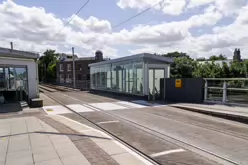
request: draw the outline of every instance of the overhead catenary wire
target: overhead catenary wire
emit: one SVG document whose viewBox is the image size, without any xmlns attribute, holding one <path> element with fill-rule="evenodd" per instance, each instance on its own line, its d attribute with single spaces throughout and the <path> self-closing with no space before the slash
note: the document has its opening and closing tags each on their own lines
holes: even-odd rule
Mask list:
<svg viewBox="0 0 248 165">
<path fill-rule="evenodd" d="M 162 0 L 158 2 L 142 11 L 127 19 L 115 25 L 110 29 L 107 30 L 99 35 L 96 36 L 89 39 L 89 40 L 83 42 L 81 43 L 86 43 L 96 38 L 101 36 L 102 35 L 111 31 L 111 30 L 116 28 L 128 22 L 129 21 L 130 21 L 135 18 L 141 15 L 155 7 L 155 6 L 159 5 L 163 6 L 161 4 L 166 0 Z"/>
<path fill-rule="evenodd" d="M 68 26 L 71 21 L 80 13 L 82 9 L 86 7 L 86 6 L 90 1 L 91 0 L 87 0 L 80 8 L 71 18 L 71 19 L 68 20 L 58 33 L 57 32 L 51 40 L 54 40 L 63 30 L 66 26 Z"/>
</svg>

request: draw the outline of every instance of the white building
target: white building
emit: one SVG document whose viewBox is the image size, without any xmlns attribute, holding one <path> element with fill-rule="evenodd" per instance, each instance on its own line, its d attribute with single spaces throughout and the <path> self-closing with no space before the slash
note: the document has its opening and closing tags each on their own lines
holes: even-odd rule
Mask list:
<svg viewBox="0 0 248 165">
<path fill-rule="evenodd" d="M 4 48 L 0 48 L 0 92 L 4 95 L 6 99 L 13 100 L 21 101 L 24 100 L 29 102 L 29 100 L 35 98 L 39 97 L 38 76 L 38 69 L 37 60 L 39 57 L 39 55 L 35 53 Z"/>
</svg>

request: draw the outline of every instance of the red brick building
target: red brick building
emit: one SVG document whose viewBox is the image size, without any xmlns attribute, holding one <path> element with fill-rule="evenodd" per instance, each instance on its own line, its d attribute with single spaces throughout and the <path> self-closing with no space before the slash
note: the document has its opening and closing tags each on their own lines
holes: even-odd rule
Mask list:
<svg viewBox="0 0 248 165">
<path fill-rule="evenodd" d="M 75 61 L 75 73 L 76 87 L 80 87 L 87 86 L 87 84 L 85 83 L 89 82 L 90 78 L 90 69 L 89 64 L 94 63 L 101 61 L 103 61 L 103 55 L 101 51 L 97 51 L 95 54 L 95 57 L 88 57 L 78 58 L 74 59 Z M 56 68 L 57 66 L 57 83 L 66 85 L 71 86 L 73 85 L 73 59 L 64 59 L 66 60 L 58 62 Z"/>
</svg>

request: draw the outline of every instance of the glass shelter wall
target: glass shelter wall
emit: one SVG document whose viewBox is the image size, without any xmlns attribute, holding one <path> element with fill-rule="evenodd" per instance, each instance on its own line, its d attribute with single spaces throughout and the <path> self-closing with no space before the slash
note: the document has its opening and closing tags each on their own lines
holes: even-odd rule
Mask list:
<svg viewBox="0 0 248 165">
<path fill-rule="evenodd" d="M 140 95 L 144 95 L 143 89 L 144 83 L 143 77 L 144 67 L 144 62 L 140 59 L 138 60 L 131 60 L 119 62 L 108 64 L 96 66 L 94 66 L 90 68 L 91 80 L 91 89 L 108 90 L 117 92 L 135 94 Z"/>
<path fill-rule="evenodd" d="M 28 88 L 27 71 L 27 67 L 17 67 L 13 66 L 13 67 L 2 66 L 2 68 L 0 65 L 0 90 L 7 90 L 5 91 L 12 90 L 19 90 L 21 89 L 28 93 Z"/>
</svg>

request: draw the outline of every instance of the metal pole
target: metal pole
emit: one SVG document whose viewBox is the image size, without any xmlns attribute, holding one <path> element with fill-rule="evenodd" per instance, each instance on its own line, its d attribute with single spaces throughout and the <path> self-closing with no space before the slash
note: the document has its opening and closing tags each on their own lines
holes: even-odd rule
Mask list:
<svg viewBox="0 0 248 165">
<path fill-rule="evenodd" d="M 223 96 L 222 100 L 223 98 L 222 102 L 225 103 L 227 99 L 227 85 L 226 81 L 224 81 L 223 88 Z"/>
<path fill-rule="evenodd" d="M 76 88 L 75 75 L 75 66 L 74 53 L 74 47 L 72 47 L 72 51 L 73 61 L 73 87 Z"/>
<path fill-rule="evenodd" d="M 208 92 L 208 84 L 207 80 L 205 80 L 205 84 L 204 93 L 204 100 L 207 100 Z"/>
</svg>

